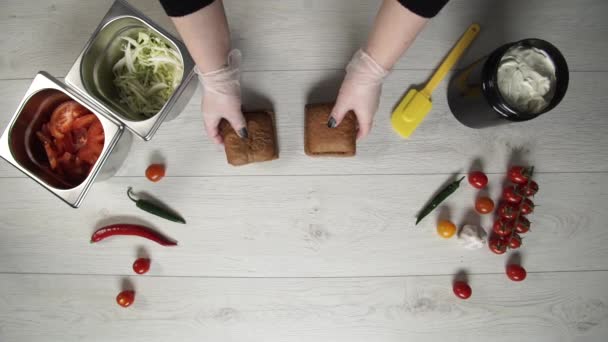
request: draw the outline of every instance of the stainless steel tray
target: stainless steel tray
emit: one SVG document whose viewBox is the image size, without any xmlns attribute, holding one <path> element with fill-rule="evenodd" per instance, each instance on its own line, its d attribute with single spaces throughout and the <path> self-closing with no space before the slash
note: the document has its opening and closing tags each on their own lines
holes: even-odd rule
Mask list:
<svg viewBox="0 0 608 342">
<path fill-rule="evenodd" d="M 136 135 L 145 140 L 150 140 L 163 122 L 177 116 L 185 107 L 191 98 L 197 85 L 194 69 L 195 65 L 184 44 L 176 38 L 157 25 L 144 15 L 123 1 L 117 0 L 104 17 L 67 74 L 65 82 L 83 96 L 87 97 L 98 106 L 121 122 Z M 184 73 L 181 82 L 163 108 L 155 115 L 149 118 L 137 117 L 115 100 L 116 91 L 112 81 L 113 77 L 112 66 L 121 56 L 119 36 L 141 30 L 149 30 L 161 37 L 180 54 L 183 61 Z"/>
<path fill-rule="evenodd" d="M 0 156 L 49 191 L 74 208 L 79 207 L 95 180 L 106 179 L 114 175 L 127 156 L 132 139 L 129 133 L 124 134 L 124 125 L 106 114 L 93 103 L 46 73 L 40 72 L 36 76 L 20 103 L 8 126 L 0 138 Z M 102 124 L 104 130 L 105 140 L 101 155 L 90 171 L 86 179 L 76 186 L 67 183 L 50 171 L 44 151 L 37 139 L 35 134 L 49 117 L 51 113 L 58 104 L 70 99 L 75 100 L 95 114 Z"/>
</svg>

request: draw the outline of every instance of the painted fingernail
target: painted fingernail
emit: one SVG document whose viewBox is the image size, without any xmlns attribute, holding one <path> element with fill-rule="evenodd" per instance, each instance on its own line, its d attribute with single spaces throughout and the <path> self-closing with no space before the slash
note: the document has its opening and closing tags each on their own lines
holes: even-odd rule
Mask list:
<svg viewBox="0 0 608 342">
<path fill-rule="evenodd" d="M 248 132 L 247 128 L 243 127 L 245 128 L 240 129 L 238 133 L 241 139 L 248 139 Z"/>
<path fill-rule="evenodd" d="M 327 126 L 330 128 L 335 128 L 336 126 L 336 120 L 332 117 L 331 116 L 327 123 Z"/>
</svg>

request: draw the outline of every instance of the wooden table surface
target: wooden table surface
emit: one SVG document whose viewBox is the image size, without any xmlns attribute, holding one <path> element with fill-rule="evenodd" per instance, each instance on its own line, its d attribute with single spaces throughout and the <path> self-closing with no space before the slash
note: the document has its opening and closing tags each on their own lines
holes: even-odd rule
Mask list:
<svg viewBox="0 0 608 342">
<path fill-rule="evenodd" d="M 608 341 L 608 169 L 608 20 L 608 3 L 601 0 L 510 1 L 452 0 L 422 33 L 386 81 L 372 136 L 359 143 L 357 158 L 316 160 L 306 157 L 303 150 L 303 109 L 306 102 L 334 99 L 346 63 L 365 38 L 380 1 L 352 0 L 275 0 L 249 1 L 225 0 L 234 44 L 244 52 L 244 104 L 250 108 L 271 107 L 276 110 L 280 160 L 235 169 L 226 164 L 224 152 L 204 138 L 198 93 L 178 118 L 163 125 L 151 142 L 134 141 L 128 159 L 113 179 L 95 184 L 80 210 L 71 209 L 5 162 L 0 163 L 0 341 L 445 341 Z M 556 109 L 530 122 L 472 131 L 458 123 L 447 107 L 444 81 L 433 97 L 433 110 L 410 140 L 401 140 L 389 126 L 390 110 L 411 85 L 423 83 L 470 22 L 479 22 L 483 30 L 457 68 L 463 67 L 505 43 L 531 37 L 547 39 L 563 51 L 570 68 L 570 84 L 565 99 Z M 62 79 L 112 1 L 55 0 L 47 2 L 0 0 L 0 34 L 0 127 L 3 131 L 36 72 L 42 69 Z M 476 222 L 489 229 L 491 217 L 477 217 L 471 209 L 477 192 L 467 184 L 418 227 L 413 225 L 415 215 L 431 194 L 454 174 L 466 172 L 473 163 L 481 164 L 490 177 L 490 194 L 497 199 L 508 163 L 535 164 L 541 190 L 535 201 L 540 205 L 532 218 L 533 230 L 526 235 L 520 256 L 530 275 L 522 284 L 508 281 L 503 267 L 512 254 L 496 256 L 487 249 L 472 251 L 462 249 L 455 240 L 439 239 L 433 229 L 439 214 L 447 215 L 457 223 Z M 178 248 L 165 248 L 133 237 L 92 245 L 88 242 L 91 232 L 105 223 L 144 222 L 179 240 Z M 173 224 L 138 211 L 124 194 L 128 185 L 150 193 L 168 203 L 189 220 L 187 225 Z M 176 32 L 156 1 L 135 0 L 131 3 L 172 32 Z M 467 302 L 455 298 L 450 287 L 455 274 L 466 271 L 474 294 Z M 168 177 L 155 185 L 142 177 L 146 166 L 153 161 L 166 161 Z M 136 304 L 126 310 L 115 305 L 115 295 L 125 286 L 137 290 Z M 154 260 L 149 275 L 139 276 L 130 271 L 133 260 L 144 252 Z"/>
</svg>

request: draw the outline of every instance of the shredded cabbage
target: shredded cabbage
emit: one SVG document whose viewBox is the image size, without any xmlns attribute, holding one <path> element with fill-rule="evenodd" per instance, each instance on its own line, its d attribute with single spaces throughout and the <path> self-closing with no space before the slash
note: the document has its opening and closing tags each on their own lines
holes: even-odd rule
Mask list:
<svg viewBox="0 0 608 342">
<path fill-rule="evenodd" d="M 119 38 L 124 41 L 121 48 L 125 55 L 113 65 L 114 85 L 117 87 L 121 103 L 126 105 L 133 113 L 150 117 L 156 114 L 165 104 L 182 80 L 183 66 L 180 55 L 161 39 L 150 32 L 140 31 L 135 39 L 126 35 Z"/>
</svg>

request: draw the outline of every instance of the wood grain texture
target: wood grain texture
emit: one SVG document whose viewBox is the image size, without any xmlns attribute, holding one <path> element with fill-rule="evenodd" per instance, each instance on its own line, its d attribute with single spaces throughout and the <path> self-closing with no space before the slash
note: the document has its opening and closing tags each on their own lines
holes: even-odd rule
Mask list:
<svg viewBox="0 0 608 342">
<path fill-rule="evenodd" d="M 587 342 L 608 339 L 608 211 L 608 117 L 606 113 L 608 35 L 607 2 L 600 0 L 509 1 L 451 0 L 442 13 L 429 24 L 386 81 L 372 136 L 357 145 L 357 158 L 315 160 L 304 155 L 304 104 L 334 101 L 346 62 L 365 39 L 380 1 L 356 0 L 274 0 L 252 1 L 225 0 L 234 45 L 244 52 L 243 92 L 245 108 L 275 110 L 281 160 L 238 168 L 227 166 L 223 149 L 213 146 L 204 136 L 197 93 L 179 118 L 164 124 L 151 142 L 135 141 L 128 159 L 112 180 L 95 184 L 81 209 L 71 209 L 5 162 L 0 161 L 0 342 L 61 341 L 346 341 L 454 341 Z M 571 68 L 569 89 L 563 102 L 553 111 L 528 123 L 481 130 L 466 129 L 453 118 L 446 103 L 445 81 L 433 96 L 433 110 L 410 140 L 402 140 L 390 129 L 389 113 L 410 86 L 423 83 L 471 21 L 481 23 L 482 31 L 457 68 L 465 66 L 505 43 L 531 37 L 552 41 L 563 53 Z M 0 0 L 0 109 L 0 127 L 3 131 L 38 69 L 60 77 L 64 76 L 113 0 L 32 2 Z M 450 218 L 458 225 L 477 222 L 487 229 L 493 218 L 477 216 L 472 209 L 477 192 L 466 184 L 417 227 L 412 226 L 418 210 L 455 172 L 465 173 L 473 163 L 491 174 L 489 194 L 497 199 L 508 163 L 535 164 L 540 188 L 531 233 L 526 235 L 520 254 L 496 256 L 487 249 L 467 252 L 456 241 L 438 238 L 433 228 L 438 218 Z M 90 245 L 90 234 L 100 226 L 118 222 L 147 224 L 178 240 L 180 246 L 169 249 L 135 237 L 116 238 Z M 128 185 L 164 201 L 188 220 L 187 226 L 168 222 L 138 210 L 125 194 Z M 131 0 L 132 4 L 171 32 L 176 31 L 156 0 Z M 455 298 L 450 287 L 455 273 L 467 272 L 474 296 L 466 302 Z M 530 274 L 523 283 L 511 283 L 503 273 L 508 259 L 518 256 Z M 142 176 L 150 162 L 165 162 L 168 176 L 154 185 Z M 136 304 L 127 310 L 115 305 L 115 296 L 126 286 L 137 290 Z M 152 270 L 145 276 L 134 275 L 130 264 L 142 254 L 153 258 Z"/>
<path fill-rule="evenodd" d="M 466 184 L 418 226 L 414 226 L 415 216 L 424 204 L 450 177 L 442 175 L 415 176 L 345 176 L 194 177 L 167 177 L 155 185 L 142 178 L 116 178 L 96 185 L 80 210 L 71 209 L 28 179 L 0 179 L 0 187 L 6 195 L 0 197 L 0 272 L 91 274 L 129 274 L 131 264 L 141 247 L 162 264 L 152 274 L 170 276 L 240 276 L 263 277 L 302 276 L 318 277 L 452 274 L 464 267 L 475 273 L 500 273 L 508 256 L 496 256 L 487 249 L 469 251 L 462 248 L 455 239 L 443 240 L 435 234 L 435 224 L 439 217 L 451 219 L 458 225 L 478 222 L 488 230 L 492 222 L 491 216 L 479 218 L 472 210 L 478 191 Z M 608 202 L 608 174 L 538 174 L 541 190 L 535 201 L 539 206 L 530 219 L 533 223 L 532 232 L 526 235 L 521 252 L 529 271 L 608 270 L 608 232 L 606 225 L 608 214 L 602 204 Z M 165 248 L 142 239 L 129 237 L 111 239 L 98 244 L 89 244 L 90 235 L 96 228 L 111 223 L 140 223 L 157 228 L 179 242 L 179 247 Z M 187 225 L 172 223 L 140 211 L 127 199 L 125 192 L 129 185 L 137 191 L 145 191 L 168 204 L 187 220 Z M 493 175 L 490 184 L 491 196 L 497 200 L 503 178 Z"/>
<path fill-rule="evenodd" d="M 293 72 L 256 72 L 244 74 L 244 103 L 250 109 L 275 107 L 280 159 L 268 164 L 233 168 L 227 164 L 223 150 L 210 142 L 205 136 L 200 111 L 200 95 L 196 94 L 186 109 L 178 118 L 164 124 L 150 142 L 134 141 L 128 160 L 118 174 L 122 176 L 140 176 L 155 155 L 163 155 L 170 167 L 173 176 L 363 174 L 393 174 L 448 173 L 455 169 L 466 167 L 475 159 L 480 158 L 487 172 L 503 172 L 510 160 L 522 160 L 535 164 L 540 172 L 608 172 L 608 119 L 603 98 L 608 91 L 607 73 L 572 73 L 569 89 L 563 102 L 551 112 L 529 122 L 479 130 L 467 128 L 454 119 L 447 105 L 444 83 L 433 96 L 433 110 L 409 140 L 403 140 L 390 128 L 390 114 L 392 108 L 411 84 L 425 79 L 429 73 L 424 71 L 398 71 L 392 74 L 385 85 L 381 104 L 371 136 L 358 143 L 356 158 L 314 160 L 304 155 L 304 107 L 305 103 L 331 101 L 343 76 L 341 72 L 313 71 Z M 0 107 L 10 109 L 0 114 L 0 128 L 5 128 L 31 80 L 15 81 L 0 81 Z M 0 161 L 0 177 L 23 177 L 20 173 L 4 161 Z"/>
<path fill-rule="evenodd" d="M 607 71 L 604 55 L 608 55 L 608 24 L 599 13 L 608 13 L 608 3 L 601 0 L 570 0 L 538 1 L 517 0 L 494 2 L 483 0 L 452 0 L 424 31 L 396 68 L 401 69 L 433 69 L 472 22 L 481 23 L 482 32 L 463 60 L 461 66 L 487 54 L 502 44 L 530 37 L 547 39 L 562 50 L 572 70 Z M 291 70 L 342 69 L 358 47 L 364 43 L 380 1 L 357 0 L 341 1 L 300 0 L 283 1 L 279 0 L 252 1 L 225 0 L 234 46 L 244 50 L 244 70 Z M 0 48 L 4 53 L 0 60 L 0 79 L 30 78 L 39 70 L 44 69 L 57 76 L 64 76 L 112 2 L 112 0 L 92 1 L 57 0 L 34 6 L 26 2 L 3 0 L 0 22 L 3 31 Z M 157 1 L 143 0 L 131 0 L 132 4 L 164 27 L 176 32 Z"/>
<path fill-rule="evenodd" d="M 608 272 L 566 273 L 532 274 L 522 283 L 513 283 L 502 274 L 469 277 L 474 294 L 467 302 L 456 298 L 451 291 L 452 276 L 403 278 L 331 279 L 215 279 L 133 276 L 128 278 L 137 292 L 135 303 L 128 309 L 119 308 L 113 301 L 124 281 L 120 276 L 100 276 L 0 275 L 0 339 L 4 341 L 34 342 L 107 341 L 234 341 L 294 342 L 309 341 L 363 342 L 372 341 L 500 341 L 545 342 L 604 341 L 608 333 L 608 293 L 604 285 L 608 282 Z"/>
</svg>

